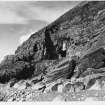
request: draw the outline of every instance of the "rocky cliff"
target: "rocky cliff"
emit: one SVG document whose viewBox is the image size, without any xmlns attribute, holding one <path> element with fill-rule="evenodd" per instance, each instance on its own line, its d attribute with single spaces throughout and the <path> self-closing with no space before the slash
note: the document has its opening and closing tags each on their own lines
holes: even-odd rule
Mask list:
<svg viewBox="0 0 105 105">
<path fill-rule="evenodd" d="M 64 79 L 68 79 L 74 83 L 81 82 L 85 85 L 85 89 L 96 80 L 100 78 L 104 78 L 105 76 L 105 44 L 105 2 L 103 1 L 90 1 L 88 2 L 83 2 L 73 8 L 59 18 L 55 21 L 42 29 L 35 33 L 26 41 L 16 49 L 15 54 L 16 55 L 10 55 L 5 58 L 0 65 L 0 82 L 4 83 L 10 81 L 10 80 L 15 78 L 16 80 L 27 79 L 36 77 L 41 76 L 41 81 L 42 81 L 47 84 L 48 82 L 48 84 L 62 78 Z"/>
</svg>

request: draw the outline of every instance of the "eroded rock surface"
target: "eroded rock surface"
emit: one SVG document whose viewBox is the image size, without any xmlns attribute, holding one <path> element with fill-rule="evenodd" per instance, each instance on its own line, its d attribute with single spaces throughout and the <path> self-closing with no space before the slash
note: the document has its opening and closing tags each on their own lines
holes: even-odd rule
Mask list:
<svg viewBox="0 0 105 105">
<path fill-rule="evenodd" d="M 17 48 L 14 55 L 7 55 L 0 65 L 0 82 L 5 84 L 0 87 L 0 101 L 36 101 L 47 100 L 43 97 L 47 96 L 49 101 L 64 100 L 85 100 L 88 96 L 86 92 L 89 90 L 90 92 L 96 95 L 89 95 L 89 97 L 93 96 L 96 98 L 99 94 L 99 100 L 105 100 L 104 98 L 105 76 L 105 19 L 105 1 L 89 1 L 82 4 L 82 3 L 73 8 L 55 21 L 32 35 L 30 38 Z M 52 99 L 53 96 L 58 98 Z M 6 92 L 2 92 L 4 88 Z M 63 96 L 60 99 L 59 96 Z M 83 97 L 80 95 L 82 93 Z M 79 95 L 76 93 L 80 93 Z M 41 99 L 38 98 L 41 97 Z"/>
</svg>

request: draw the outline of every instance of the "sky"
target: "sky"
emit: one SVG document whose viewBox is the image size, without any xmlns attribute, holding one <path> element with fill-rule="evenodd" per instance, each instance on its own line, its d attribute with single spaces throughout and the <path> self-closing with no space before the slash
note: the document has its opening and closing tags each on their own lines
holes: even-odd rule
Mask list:
<svg viewBox="0 0 105 105">
<path fill-rule="evenodd" d="M 77 1 L 14 1 L 16 2 L 10 1 L 0 1 L 0 61 L 2 60 L 4 56 L 12 54 L 14 54 L 14 53 L 18 46 L 22 44 L 23 42 L 29 38 L 31 34 L 37 31 L 55 20 L 60 16 L 65 13 L 65 12 L 69 10 L 79 3 L 81 2 Z"/>
</svg>

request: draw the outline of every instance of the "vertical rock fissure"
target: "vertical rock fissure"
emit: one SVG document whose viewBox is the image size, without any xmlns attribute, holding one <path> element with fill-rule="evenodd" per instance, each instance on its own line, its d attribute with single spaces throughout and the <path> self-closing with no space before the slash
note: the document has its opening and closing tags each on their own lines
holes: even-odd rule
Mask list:
<svg viewBox="0 0 105 105">
<path fill-rule="evenodd" d="M 51 39 L 50 34 L 50 30 L 46 29 L 45 34 L 45 40 L 44 44 L 45 48 L 45 53 L 44 58 L 50 60 L 58 59 L 58 56 L 56 51 L 56 47 L 54 45 L 52 40 Z"/>
</svg>

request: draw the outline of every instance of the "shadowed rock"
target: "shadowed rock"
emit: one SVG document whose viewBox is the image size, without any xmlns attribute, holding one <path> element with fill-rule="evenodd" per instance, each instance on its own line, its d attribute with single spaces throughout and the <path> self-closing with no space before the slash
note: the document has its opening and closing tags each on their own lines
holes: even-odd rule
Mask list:
<svg viewBox="0 0 105 105">
<path fill-rule="evenodd" d="M 101 69 L 99 68 L 105 67 L 105 50 L 102 48 L 99 49 L 91 53 L 86 55 L 81 59 L 80 60 L 80 61 L 77 67 L 77 77 L 78 77 L 83 74 L 83 72 L 87 71 L 88 68 L 99 69 L 100 69 L 100 73 L 101 71 Z M 92 71 L 91 69 L 90 71 Z"/>
</svg>

